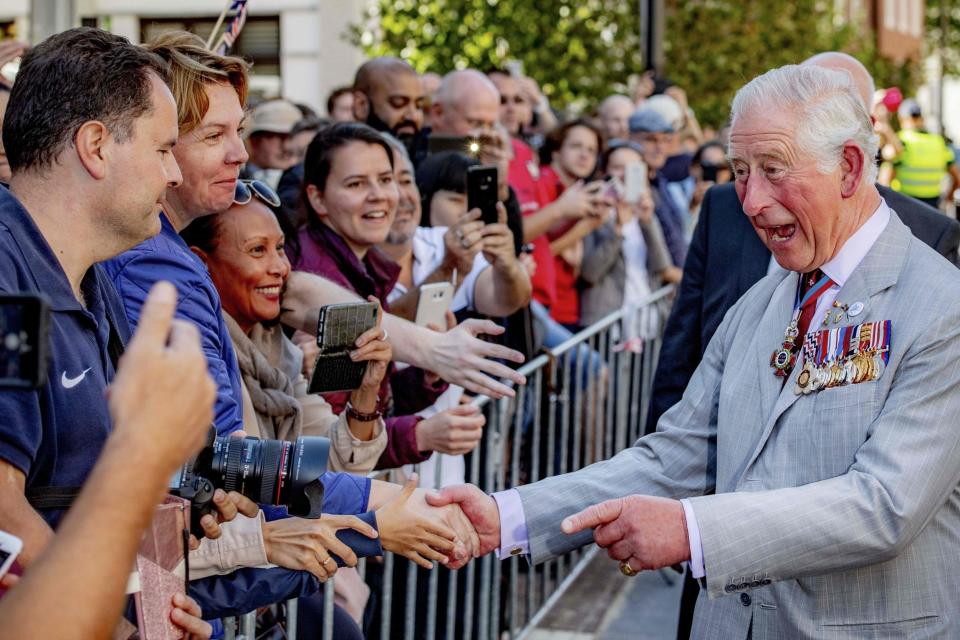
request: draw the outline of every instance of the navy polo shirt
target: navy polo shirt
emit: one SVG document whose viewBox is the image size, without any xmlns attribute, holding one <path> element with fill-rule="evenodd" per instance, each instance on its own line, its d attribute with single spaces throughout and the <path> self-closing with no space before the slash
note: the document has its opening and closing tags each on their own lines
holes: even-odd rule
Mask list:
<svg viewBox="0 0 960 640">
<path fill-rule="evenodd" d="M 109 278 L 100 266 L 93 266 L 81 282 L 86 308 L 76 299 L 58 260 L 26 210 L 6 188 L 0 187 L 0 293 L 43 293 L 51 302 L 50 342 L 46 384 L 37 390 L 0 390 L 0 458 L 25 472 L 27 488 L 51 486 L 79 486 L 83 484 L 99 456 L 111 429 L 111 424 L 105 392 L 115 372 L 108 348 L 112 324 L 123 344 L 129 339 L 129 329 L 120 300 Z M 55 527 L 62 515 L 62 510 L 41 512 L 49 524 Z"/>
</svg>

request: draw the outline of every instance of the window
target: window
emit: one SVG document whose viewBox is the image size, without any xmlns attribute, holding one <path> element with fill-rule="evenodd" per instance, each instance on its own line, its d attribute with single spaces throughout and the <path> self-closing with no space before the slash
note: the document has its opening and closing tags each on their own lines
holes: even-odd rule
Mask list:
<svg viewBox="0 0 960 640">
<path fill-rule="evenodd" d="M 280 76 L 280 39 L 279 16 L 248 16 L 246 23 L 236 43 L 230 53 L 244 58 L 254 64 L 253 71 L 254 76 Z M 158 18 L 142 17 L 140 21 L 141 27 L 141 41 L 145 43 L 160 33 L 173 30 L 184 30 L 196 34 L 206 41 L 216 22 L 216 17 L 180 18 Z"/>
</svg>

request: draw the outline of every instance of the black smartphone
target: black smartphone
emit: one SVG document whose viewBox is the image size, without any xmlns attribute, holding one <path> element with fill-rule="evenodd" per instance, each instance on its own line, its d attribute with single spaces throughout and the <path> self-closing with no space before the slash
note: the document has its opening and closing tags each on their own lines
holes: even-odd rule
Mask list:
<svg viewBox="0 0 960 640">
<path fill-rule="evenodd" d="M 368 302 L 357 302 L 328 305 L 321 308 L 318 325 L 317 343 L 320 349 L 308 391 L 312 393 L 321 393 L 353 390 L 359 388 L 366 370 L 367 362 L 353 362 L 348 355 L 355 347 L 355 342 L 363 333 L 376 325 L 378 309 L 376 304 Z"/>
<path fill-rule="evenodd" d="M 498 184 L 497 167 L 490 165 L 482 165 L 468 168 L 467 175 L 467 201 L 468 211 L 477 208 L 481 209 L 481 221 L 485 224 L 496 224 L 499 220 L 496 205 L 498 201 Z"/>
<path fill-rule="evenodd" d="M 47 361 L 50 315 L 49 301 L 44 296 L 28 294 L 0 294 L 0 389 L 22 389 L 37 388 L 45 383 L 47 376 Z"/>
</svg>

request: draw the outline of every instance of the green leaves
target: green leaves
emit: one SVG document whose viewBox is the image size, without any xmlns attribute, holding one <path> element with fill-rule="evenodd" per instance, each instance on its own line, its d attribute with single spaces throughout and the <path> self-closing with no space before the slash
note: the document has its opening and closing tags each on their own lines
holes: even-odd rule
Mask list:
<svg viewBox="0 0 960 640">
<path fill-rule="evenodd" d="M 907 93 L 911 92 L 919 79 L 919 70 L 916 64 L 896 65 L 877 56 L 874 36 L 866 27 L 866 16 L 854 24 L 839 20 L 834 11 L 835 3 L 818 0 L 748 0 L 739 2 L 728 0 L 665 0 L 667 4 L 666 75 L 686 90 L 690 102 L 702 124 L 717 128 L 725 125 L 733 95 L 746 81 L 771 68 L 802 61 L 815 53 L 832 50 L 845 51 L 861 60 L 873 74 L 878 87 L 898 85 Z"/>
<path fill-rule="evenodd" d="M 493 67 L 503 67 L 507 60 L 516 59 L 522 62 L 525 73 L 534 77 L 554 104 L 588 106 L 615 91 L 625 91 L 628 75 L 641 72 L 638 3 L 615 0 L 437 0 L 419 2 L 408 0 L 378 0 L 367 12 L 365 24 L 353 28 L 348 37 L 369 55 L 403 55 L 417 70 L 441 73 L 468 66 L 483 70 Z"/>
<path fill-rule="evenodd" d="M 585 113 L 612 92 L 626 93 L 629 76 L 643 71 L 639 33 L 639 0 L 377 0 L 368 8 L 363 25 L 353 25 L 347 37 L 371 56 L 388 55 L 402 56 L 420 72 L 431 71 L 442 73 L 469 66 L 482 70 L 503 65 L 513 58 L 522 61 L 524 72 L 537 80 L 554 105 Z M 771 68 L 799 61 L 825 50 L 844 50 L 866 63 L 880 87 L 898 85 L 909 95 L 919 81 L 919 64 L 898 65 L 877 57 L 874 37 L 865 26 L 843 23 L 834 12 L 835 3 L 823 0 L 666 0 L 665 68 L 661 72 L 686 90 L 690 102 L 702 124 L 718 128 L 724 126 L 734 92 L 751 78 Z M 960 0 L 944 0 L 951 10 L 951 65 L 960 66 Z"/>
</svg>

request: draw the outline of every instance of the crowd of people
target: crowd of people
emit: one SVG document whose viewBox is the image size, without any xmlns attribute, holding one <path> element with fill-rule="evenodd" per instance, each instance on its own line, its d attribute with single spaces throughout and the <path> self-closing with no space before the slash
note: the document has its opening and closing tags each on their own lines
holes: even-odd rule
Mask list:
<svg viewBox="0 0 960 640">
<path fill-rule="evenodd" d="M 743 187 L 755 159 L 735 128 L 759 113 L 758 103 L 738 103 L 733 132 L 702 129 L 680 86 L 645 75 L 632 95 L 606 95 L 589 116 L 571 117 L 528 76 L 498 69 L 420 75 L 401 58 L 374 58 L 358 68 L 353 85 L 330 93 L 326 117 L 291 101 L 251 99 L 248 61 L 210 52 L 196 35 L 170 31 L 140 47 L 96 28 L 59 33 L 26 52 L 13 87 L 2 85 L 4 163 L 0 165 L 0 292 L 42 292 L 51 305 L 48 378 L 37 390 L 0 389 L 0 528 L 21 538 L 22 581 L 9 574 L 0 607 L 4 637 L 102 637 L 123 626 L 123 590 L 138 544 L 172 472 L 197 451 L 210 423 L 218 435 L 295 442 L 304 435 L 330 440 L 321 519 L 304 518 L 219 488 L 189 553 L 191 591 L 170 601 L 170 622 L 192 637 L 209 637 L 218 617 L 301 596 L 300 633 L 320 630 L 324 604 L 316 586 L 336 573 L 335 637 L 360 639 L 370 590 L 353 569 L 358 559 L 391 551 L 418 564 L 459 566 L 478 553 L 512 548 L 490 524 L 490 506 L 465 487 L 465 459 L 483 437 L 485 420 L 471 396 L 509 397 L 524 381 L 516 366 L 619 310 L 636 310 L 661 285 L 675 284 L 679 293 L 668 323 L 650 411 L 650 432 L 664 413 L 667 435 L 635 448 L 651 459 L 676 457 L 677 434 L 706 442 L 709 436 L 680 424 L 693 419 L 716 426 L 717 407 L 683 392 L 718 401 L 723 428 L 730 419 L 724 394 L 695 373 L 725 312 L 763 275 L 813 271 L 777 253 L 807 222 L 778 221 L 763 241 L 749 226 L 758 194 Z M 310 394 L 311 377 L 319 359 L 318 318 L 322 306 L 359 300 L 375 304 L 377 322 L 355 340 L 348 359 L 367 365 L 356 389 Z M 960 224 L 884 188 L 879 192 L 917 237 L 956 263 Z M 851 99 L 866 110 L 875 98 L 869 73 L 847 56 L 829 54 L 809 60 L 792 80 L 843 94 L 849 88 L 834 77 L 842 69 L 856 86 Z M 450 282 L 453 293 L 443 326 L 415 324 L 424 286 Z M 470 177 L 482 166 L 496 169 L 495 221 L 471 204 Z M 576 492 L 527 519 L 530 533 L 587 506 Z M 872 124 L 897 154 L 908 153 L 918 125 L 904 120 L 900 137 L 877 116 Z M 693 512 L 688 500 L 679 510 L 712 542 L 713 511 Z M 679 554 L 710 576 L 714 549 Z M 369 479 L 371 471 L 400 468 L 405 485 Z M 624 573 L 661 564 L 629 550 Z M 842 187 L 866 203 L 874 175 Z M 495 496 L 500 521 L 521 498 Z M 698 466 L 685 488 L 711 492 Z M 901 185 L 910 186 L 910 163 L 894 162 Z M 611 518 L 564 524 L 565 530 L 605 525 Z M 663 328 L 645 321 L 633 330 L 651 338 Z M 538 561 L 568 544 L 529 549 Z M 848 400 L 880 407 L 879 399 L 863 393 Z M 871 166 L 882 149 L 862 145 Z M 776 168 L 763 166 L 764 175 L 777 186 Z M 727 143 L 741 145 L 731 167 Z M 527 509 L 540 489 L 521 494 Z"/>
</svg>

